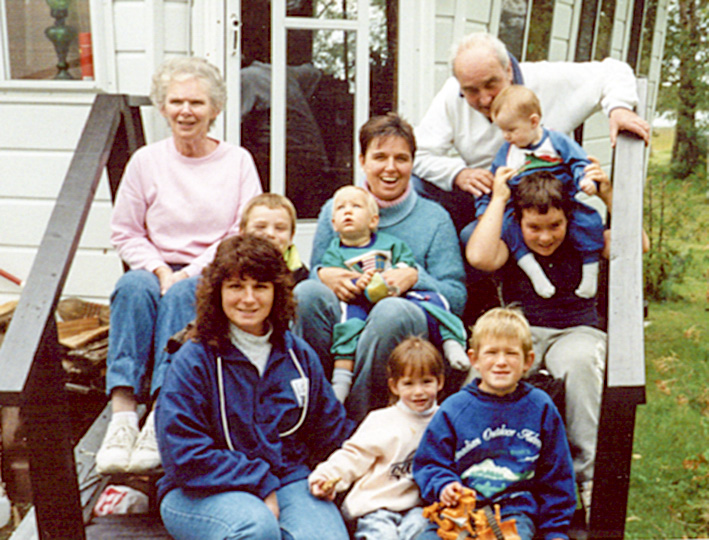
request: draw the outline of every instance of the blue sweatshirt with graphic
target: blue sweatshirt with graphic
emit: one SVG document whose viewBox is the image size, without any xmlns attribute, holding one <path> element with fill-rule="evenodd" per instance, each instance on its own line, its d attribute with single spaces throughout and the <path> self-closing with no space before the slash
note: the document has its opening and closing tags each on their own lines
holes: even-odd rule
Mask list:
<svg viewBox="0 0 709 540">
<path fill-rule="evenodd" d="M 414 458 L 414 478 L 421 491 L 422 498 L 429 504 L 438 500 L 445 486 L 456 481 L 476 491 L 478 508 L 494 503 L 501 504 L 502 514 L 521 513 L 528 515 L 534 522 L 538 532 L 546 538 L 567 538 L 567 531 L 576 507 L 574 476 L 570 452 L 562 420 L 551 399 L 546 393 L 522 381 L 510 395 L 498 396 L 481 391 L 478 386 L 481 380 L 477 379 L 444 401 L 425 432 Z"/>
</svg>

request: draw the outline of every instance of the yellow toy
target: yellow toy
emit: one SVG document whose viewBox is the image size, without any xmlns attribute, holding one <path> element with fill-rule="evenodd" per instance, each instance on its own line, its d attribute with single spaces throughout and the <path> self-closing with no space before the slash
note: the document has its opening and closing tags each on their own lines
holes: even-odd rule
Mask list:
<svg viewBox="0 0 709 540">
<path fill-rule="evenodd" d="M 494 505 L 494 511 L 488 506 L 481 509 L 475 510 L 476 502 L 476 492 L 468 488 L 464 488 L 456 506 L 450 507 L 443 506 L 439 501 L 423 508 L 423 516 L 439 526 L 437 533 L 442 540 L 461 540 L 467 538 L 482 540 L 521 540 L 517 532 L 516 522 L 513 518 L 502 523 L 500 515 L 499 505 Z"/>
</svg>

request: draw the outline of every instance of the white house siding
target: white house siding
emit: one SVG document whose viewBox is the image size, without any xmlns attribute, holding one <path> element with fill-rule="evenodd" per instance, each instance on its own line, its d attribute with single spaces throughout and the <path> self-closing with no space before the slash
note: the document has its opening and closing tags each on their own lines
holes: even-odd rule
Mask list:
<svg viewBox="0 0 709 540">
<path fill-rule="evenodd" d="M 4 125 L 13 127 L 0 131 L 0 254 L 0 267 L 23 280 L 28 276 L 37 250 L 89 110 L 93 95 L 73 96 L 61 93 L 47 94 L 13 92 L 0 94 L 0 115 Z M 93 276 L 118 275 L 120 264 L 110 250 L 107 227 L 110 206 L 107 182 L 103 182 L 88 217 L 86 229 L 65 289 L 66 294 L 105 299 L 111 288 Z M 0 279 L 0 303 L 19 297 L 20 288 L 5 279 Z"/>
<path fill-rule="evenodd" d="M 554 7 L 548 59 L 555 61 L 573 61 L 576 38 L 578 31 L 578 23 L 580 16 L 581 0 L 557 0 Z"/>
</svg>

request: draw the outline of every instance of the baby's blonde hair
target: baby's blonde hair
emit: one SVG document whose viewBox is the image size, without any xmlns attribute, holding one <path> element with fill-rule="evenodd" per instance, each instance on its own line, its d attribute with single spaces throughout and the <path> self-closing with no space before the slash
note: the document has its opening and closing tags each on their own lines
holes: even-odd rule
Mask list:
<svg viewBox="0 0 709 540">
<path fill-rule="evenodd" d="M 506 339 L 519 342 L 525 357 L 532 351 L 533 347 L 530 325 L 520 309 L 509 307 L 498 307 L 490 310 L 483 314 L 476 322 L 472 330 L 472 335 L 470 339 L 470 346 L 477 354 L 483 340 L 491 338 Z"/>
<path fill-rule="evenodd" d="M 291 236 L 295 233 L 296 222 L 297 216 L 295 208 L 291 201 L 286 197 L 282 195 L 274 193 L 263 193 L 249 200 L 242 213 L 239 225 L 240 232 L 245 232 L 247 227 L 251 212 L 256 206 L 264 206 L 270 209 L 284 208 L 290 217 L 291 225 Z"/>
<path fill-rule="evenodd" d="M 519 85 L 511 85 L 498 93 L 491 105 L 490 112 L 493 121 L 503 107 L 508 107 L 518 117 L 530 118 L 532 114 L 536 114 L 541 118 L 542 114 L 541 105 L 539 100 L 535 93 L 527 87 Z"/>
<path fill-rule="evenodd" d="M 404 376 L 416 376 L 431 375 L 442 381 L 446 372 L 442 356 L 436 347 L 428 340 L 419 336 L 409 336 L 399 343 L 390 354 L 387 365 L 387 377 L 395 383 Z M 396 396 L 390 395 L 390 403 L 392 404 L 399 400 Z"/>
<path fill-rule="evenodd" d="M 374 198 L 370 192 L 363 188 L 358 186 L 347 185 L 340 188 L 333 194 L 333 206 L 337 201 L 338 199 L 349 194 L 360 193 L 364 194 L 367 205 L 369 210 L 372 215 L 379 215 L 379 208 Z"/>
</svg>

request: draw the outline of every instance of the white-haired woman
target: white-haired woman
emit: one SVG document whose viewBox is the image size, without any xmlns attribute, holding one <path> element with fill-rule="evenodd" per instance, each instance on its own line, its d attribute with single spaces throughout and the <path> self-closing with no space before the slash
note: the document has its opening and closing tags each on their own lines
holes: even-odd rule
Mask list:
<svg viewBox="0 0 709 540">
<path fill-rule="evenodd" d="M 223 108 L 226 100 L 226 86 L 218 70 L 202 58 L 183 57 L 166 60 L 152 78 L 151 96 L 154 105 L 166 119 L 172 131 L 171 137 L 139 149 L 128 162 L 118 193 L 111 221 L 111 241 L 130 270 L 120 278 L 111 297 L 111 327 L 105 387 L 112 403 L 112 419 L 95 461 L 100 473 L 142 472 L 159 466 L 160 460 L 155 439 L 153 415 L 149 415 L 140 434 L 136 409 L 139 400 L 153 401 L 163 381 L 167 355 L 164 349 L 169 337 L 194 318 L 194 296 L 198 277 L 203 267 L 212 260 L 217 246 L 223 238 L 237 233 L 242 209 L 252 197 L 261 193 L 261 186 L 252 157 L 246 150 L 208 136 L 208 131 Z M 152 368 L 151 385 L 146 384 Z"/>
</svg>

